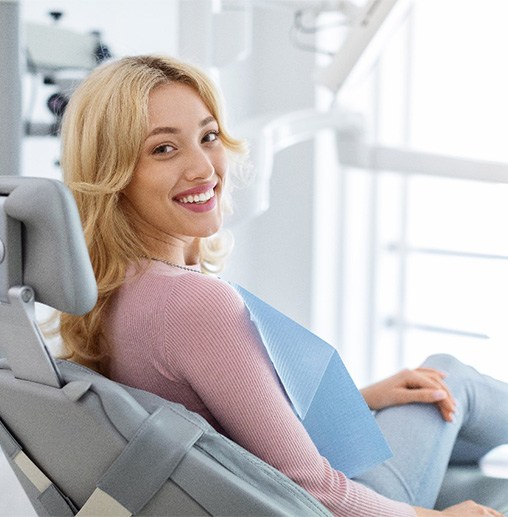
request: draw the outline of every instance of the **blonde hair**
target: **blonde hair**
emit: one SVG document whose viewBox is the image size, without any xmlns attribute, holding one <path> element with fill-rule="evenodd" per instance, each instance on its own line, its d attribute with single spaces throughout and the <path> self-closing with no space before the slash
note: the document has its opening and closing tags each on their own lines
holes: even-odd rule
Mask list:
<svg viewBox="0 0 508 517">
<path fill-rule="evenodd" d="M 102 329 L 102 319 L 110 297 L 123 282 L 129 264 L 139 264 L 140 257 L 149 255 L 149 251 L 134 230 L 120 200 L 120 193 L 130 183 L 148 129 L 148 100 L 150 92 L 159 85 L 176 82 L 185 84 L 195 89 L 218 123 L 220 137 L 226 149 L 234 156 L 245 153 L 244 143 L 231 137 L 225 127 L 219 92 L 209 78 L 197 68 L 169 57 L 157 56 L 132 56 L 102 65 L 93 71 L 73 94 L 64 114 L 61 131 L 62 143 L 61 164 L 65 181 L 75 196 L 99 290 L 98 302 L 92 311 L 81 317 L 62 314 L 60 318 L 60 330 L 67 357 L 97 369 L 107 356 L 106 343 Z M 201 240 L 201 266 L 204 271 L 219 272 L 227 254 L 221 238 L 218 234 Z"/>
</svg>

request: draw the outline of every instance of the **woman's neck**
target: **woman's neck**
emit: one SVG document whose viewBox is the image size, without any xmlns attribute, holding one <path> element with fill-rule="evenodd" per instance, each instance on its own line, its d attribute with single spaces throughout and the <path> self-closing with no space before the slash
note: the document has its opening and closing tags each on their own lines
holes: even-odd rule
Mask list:
<svg viewBox="0 0 508 517">
<path fill-rule="evenodd" d="M 199 239 L 197 238 L 190 242 L 178 241 L 174 243 L 163 242 L 159 241 L 155 242 L 152 241 L 150 246 L 148 247 L 150 257 L 164 260 L 176 264 L 182 265 L 182 266 L 199 264 L 200 260 L 200 254 Z"/>
</svg>

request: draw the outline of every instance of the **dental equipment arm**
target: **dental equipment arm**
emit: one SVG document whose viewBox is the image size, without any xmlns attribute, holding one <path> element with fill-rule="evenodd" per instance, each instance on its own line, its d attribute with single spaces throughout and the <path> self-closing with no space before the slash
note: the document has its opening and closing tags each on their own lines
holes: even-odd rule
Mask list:
<svg viewBox="0 0 508 517">
<path fill-rule="evenodd" d="M 399 3 L 397 10 L 401 8 L 405 0 L 368 0 L 363 9 L 353 21 L 342 44 L 329 65 L 318 72 L 316 81 L 336 94 L 347 80 L 358 71 L 362 62 L 367 60 L 367 54 L 371 55 L 371 62 L 379 52 L 379 46 L 375 43 L 394 26 L 386 23 L 392 13 L 397 3 Z"/>
</svg>

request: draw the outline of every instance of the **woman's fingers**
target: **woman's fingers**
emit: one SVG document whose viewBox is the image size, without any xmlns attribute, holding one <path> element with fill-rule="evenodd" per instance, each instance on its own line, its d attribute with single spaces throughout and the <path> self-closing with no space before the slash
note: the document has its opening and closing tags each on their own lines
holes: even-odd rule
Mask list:
<svg viewBox="0 0 508 517">
<path fill-rule="evenodd" d="M 370 408 L 379 410 L 389 406 L 407 404 L 416 402 L 436 405 L 445 421 L 453 421 L 453 417 L 456 410 L 456 403 L 445 381 L 446 373 L 430 368 L 418 368 L 413 370 L 407 369 L 363 389 L 362 393 Z"/>
<path fill-rule="evenodd" d="M 447 375 L 443 372 L 428 368 L 418 368 L 414 370 L 409 370 L 404 372 L 406 385 L 408 389 L 409 393 L 405 394 L 410 398 L 413 397 L 415 402 L 422 402 L 435 404 L 445 421 L 453 422 L 456 411 L 456 402 L 444 379 Z"/>
</svg>

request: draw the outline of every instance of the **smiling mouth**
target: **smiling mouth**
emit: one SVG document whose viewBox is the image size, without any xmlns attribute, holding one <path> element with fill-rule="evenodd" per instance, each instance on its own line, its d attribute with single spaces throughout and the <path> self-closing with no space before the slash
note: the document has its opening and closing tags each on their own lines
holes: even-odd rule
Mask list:
<svg viewBox="0 0 508 517">
<path fill-rule="evenodd" d="M 215 194 L 213 187 L 205 192 L 198 194 L 190 195 L 175 199 L 180 203 L 185 204 L 204 204 L 208 202 L 212 198 L 216 195 Z"/>
</svg>

